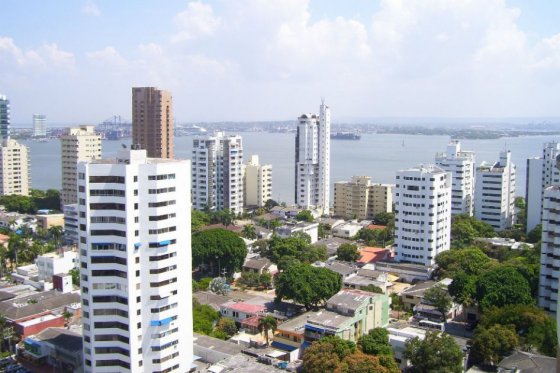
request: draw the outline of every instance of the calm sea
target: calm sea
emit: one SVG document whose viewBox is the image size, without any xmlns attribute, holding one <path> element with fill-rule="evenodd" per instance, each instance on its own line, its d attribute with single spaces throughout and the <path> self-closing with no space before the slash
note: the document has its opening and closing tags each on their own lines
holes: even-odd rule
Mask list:
<svg viewBox="0 0 560 373">
<path fill-rule="evenodd" d="M 435 153 L 445 151 L 449 136 L 435 136 L 380 134 L 366 134 L 358 141 L 331 140 L 331 182 L 348 180 L 355 175 L 364 175 L 371 176 L 373 182 L 394 183 L 396 170 L 434 162 Z M 243 138 L 245 160 L 252 154 L 258 154 L 262 164 L 273 164 L 273 199 L 293 203 L 294 163 L 294 154 L 295 134 L 247 132 L 241 134 Z M 545 136 L 531 136 L 529 137 L 503 138 L 496 140 L 461 140 L 463 150 L 471 150 L 475 152 L 477 165 L 484 160 L 493 162 L 498 160 L 499 151 L 508 148 L 512 153 L 512 158 L 517 167 L 517 195 L 525 196 L 526 158 L 538 156 L 542 153 L 542 144 L 553 140 L 560 141 L 559 137 Z M 61 188 L 60 144 L 58 140 L 52 140 L 47 142 L 25 141 L 30 150 L 31 158 L 32 187 L 38 189 Z M 190 158 L 193 137 L 176 137 L 175 142 L 176 158 Z M 130 138 L 119 141 L 103 141 L 103 156 L 112 158 L 123 144 L 130 144 Z"/>
</svg>

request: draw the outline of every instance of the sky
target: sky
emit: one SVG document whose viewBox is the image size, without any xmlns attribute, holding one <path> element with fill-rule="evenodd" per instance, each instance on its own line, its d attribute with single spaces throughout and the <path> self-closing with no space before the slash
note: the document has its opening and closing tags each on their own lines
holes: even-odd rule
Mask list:
<svg viewBox="0 0 560 373">
<path fill-rule="evenodd" d="M 155 86 L 172 92 L 176 122 L 251 121 L 290 120 L 305 112 L 317 112 L 322 96 L 331 108 L 333 121 L 365 121 L 382 118 L 560 118 L 560 1 L 546 0 L 245 0 L 181 1 L 175 0 L 83 1 L 3 0 L 0 28 L 0 93 L 10 98 L 13 124 L 30 124 L 33 113 L 47 114 L 48 123 L 65 124 L 98 123 L 115 115 L 131 118 L 131 86 Z"/>
</svg>

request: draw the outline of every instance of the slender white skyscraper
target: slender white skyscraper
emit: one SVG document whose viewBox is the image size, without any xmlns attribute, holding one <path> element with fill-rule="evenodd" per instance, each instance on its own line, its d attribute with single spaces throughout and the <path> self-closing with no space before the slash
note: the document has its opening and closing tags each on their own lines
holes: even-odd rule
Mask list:
<svg viewBox="0 0 560 373">
<path fill-rule="evenodd" d="M 317 210 L 320 214 L 329 215 L 330 206 L 330 109 L 323 101 L 320 106 L 319 116 L 312 114 L 303 114 L 298 119 L 297 133 L 296 138 L 295 171 L 295 198 L 296 204 L 300 207 L 313 210 Z"/>
<path fill-rule="evenodd" d="M 498 231 L 510 228 L 515 223 L 515 210 L 514 206 L 516 178 L 516 168 L 511 159 L 511 151 L 501 151 L 499 162 L 491 163 L 483 162 L 476 170 L 475 197 L 475 218 L 489 224 Z"/>
<path fill-rule="evenodd" d="M 45 137 L 47 134 L 47 130 L 46 115 L 42 114 L 33 114 L 34 137 Z"/>
<path fill-rule="evenodd" d="M 238 214 L 243 212 L 244 201 L 243 162 L 243 148 L 241 136 L 227 136 L 222 132 L 217 132 L 212 136 L 198 137 L 193 140 L 192 161 L 192 199 L 193 207 L 198 210 L 209 209 L 213 211 L 228 209 Z"/>
<path fill-rule="evenodd" d="M 410 169 L 398 171 L 396 177 L 395 200 L 395 248 L 397 261 L 426 265 L 434 265 L 437 254 L 450 249 L 451 211 L 451 174 L 436 166 L 429 165 Z"/>
<path fill-rule="evenodd" d="M 452 175 L 452 188 L 451 211 L 452 215 L 459 214 L 464 214 L 473 215 L 474 205 L 475 169 L 475 165 L 474 152 L 461 150 L 461 146 L 459 141 L 451 141 L 448 145 L 445 153 L 440 153 L 436 154 L 436 165 Z"/>
<path fill-rule="evenodd" d="M 190 162 L 170 159 L 146 158 L 146 150 L 124 150 L 114 159 L 81 162 L 78 167 L 78 200 L 81 270 L 84 372 L 189 372 L 193 356 L 190 206 Z"/>
<path fill-rule="evenodd" d="M 559 171 L 556 167 L 556 158 L 560 153 L 560 143 L 555 141 L 548 143 L 544 143 L 542 156 L 527 159 L 527 177 L 526 194 L 527 216 L 527 232 L 531 231 L 537 225 L 541 223 L 543 208 L 544 191 L 548 186 L 560 184 L 560 175 Z"/>
</svg>

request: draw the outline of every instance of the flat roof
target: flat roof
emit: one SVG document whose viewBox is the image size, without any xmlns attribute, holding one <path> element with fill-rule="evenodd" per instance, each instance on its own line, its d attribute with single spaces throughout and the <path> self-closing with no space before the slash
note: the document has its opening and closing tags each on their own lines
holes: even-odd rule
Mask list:
<svg viewBox="0 0 560 373">
<path fill-rule="evenodd" d="M 61 317 L 50 314 L 46 315 L 42 316 L 19 323 L 18 324 L 24 327 L 28 327 L 34 325 L 59 318 Z"/>
<path fill-rule="evenodd" d="M 342 325 L 347 322 L 351 320 L 352 318 L 348 316 L 344 316 L 332 311 L 323 310 L 309 317 L 306 324 L 312 324 L 325 327 L 334 329 L 338 329 Z"/>
<path fill-rule="evenodd" d="M 243 347 L 234 343 L 226 341 L 216 338 L 205 335 L 194 333 L 194 340 L 193 345 L 203 348 L 217 351 L 224 354 L 230 355 L 234 355 L 239 353 L 242 351 Z"/>
</svg>

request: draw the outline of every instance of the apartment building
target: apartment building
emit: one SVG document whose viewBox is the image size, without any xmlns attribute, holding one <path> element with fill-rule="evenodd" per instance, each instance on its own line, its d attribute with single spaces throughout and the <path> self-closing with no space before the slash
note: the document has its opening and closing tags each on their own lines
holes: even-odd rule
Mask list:
<svg viewBox="0 0 560 373">
<path fill-rule="evenodd" d="M 556 166 L 556 158 L 560 153 L 560 143 L 554 141 L 549 143 L 544 144 L 541 156 L 527 159 L 526 192 L 526 208 L 527 232 L 529 232 L 539 224 L 541 224 L 543 207 L 544 191 L 548 186 L 560 184 L 560 174 Z"/>
<path fill-rule="evenodd" d="M 77 204 L 77 168 L 78 162 L 100 159 L 102 155 L 102 143 L 100 135 L 95 132 L 94 126 L 90 125 L 83 125 L 78 127 L 68 128 L 63 136 L 60 137 L 61 149 L 62 186 L 61 195 L 61 205 Z"/>
<path fill-rule="evenodd" d="M 217 132 L 213 135 L 202 137 L 197 137 L 193 140 L 192 161 L 192 200 L 193 208 L 200 210 L 209 209 L 214 211 L 229 209 L 237 214 L 243 212 L 244 201 L 243 162 L 243 146 L 241 136 L 227 136 L 222 132 Z"/>
<path fill-rule="evenodd" d="M 461 145 L 459 141 L 451 141 L 448 145 L 445 153 L 437 153 L 435 159 L 436 165 L 446 171 L 451 173 L 452 182 L 451 205 L 451 211 L 452 215 L 459 214 L 466 214 L 472 217 L 474 210 L 475 167 L 475 157 L 474 152 L 461 150 Z"/>
<path fill-rule="evenodd" d="M 139 145 L 141 149 L 146 149 L 149 157 L 158 158 L 174 158 L 174 125 L 173 116 L 172 97 L 170 92 L 152 87 L 134 87 L 132 90 L 132 136 L 134 145 Z"/>
<path fill-rule="evenodd" d="M 491 225 L 494 229 L 499 231 L 512 227 L 515 221 L 515 210 L 514 206 L 516 178 L 516 168 L 511 159 L 511 151 L 502 151 L 498 162 L 492 163 L 483 162 L 476 170 L 475 197 L 475 218 Z"/>
<path fill-rule="evenodd" d="M 392 194 L 393 185 L 389 184 L 372 184 L 369 176 L 355 176 L 349 181 L 336 182 L 334 185 L 334 207 L 333 214 L 340 217 L 362 219 L 373 219 L 376 214 L 383 212 L 391 212 L 393 203 Z"/>
<path fill-rule="evenodd" d="M 81 280 L 84 363 L 84 372 L 185 372 L 191 369 L 193 344 L 192 323 L 190 205 L 190 161 L 148 158 L 145 150 L 132 149 L 119 152 L 116 159 L 82 162 L 78 166 Z"/>
<path fill-rule="evenodd" d="M 244 204 L 247 206 L 263 207 L 267 201 L 272 198 L 272 167 L 270 164 L 266 165 L 260 165 L 258 155 L 252 155 L 249 161 L 244 168 Z"/>
<path fill-rule="evenodd" d="M 28 196 L 30 191 L 31 178 L 30 173 L 28 149 L 25 145 L 23 145 L 12 139 L 4 139 L 0 148 L 0 195 L 10 195 L 15 194 L 24 196 Z"/>
<path fill-rule="evenodd" d="M 38 138 L 42 137 L 46 137 L 47 133 L 47 126 L 46 115 L 42 114 L 33 114 L 33 136 Z"/>
<path fill-rule="evenodd" d="M 323 101 L 320 106 L 319 115 L 313 114 L 303 114 L 298 118 L 295 153 L 295 200 L 297 205 L 302 208 L 317 211 L 323 215 L 329 215 L 330 206 L 330 109 Z"/>
<path fill-rule="evenodd" d="M 543 199 L 542 224 L 541 255 L 541 262 L 539 282 L 539 292 L 538 305 L 548 311 L 559 316 L 557 312 L 558 308 L 558 293 L 560 274 L 560 269 L 558 262 L 560 259 L 560 186 L 556 185 L 547 187 L 544 192 Z"/>
<path fill-rule="evenodd" d="M 395 248 L 397 261 L 418 264 L 426 266 L 434 265 L 436 255 L 450 248 L 451 210 L 451 174 L 434 165 L 422 166 L 415 168 L 398 171 L 396 177 L 395 200 Z"/>
</svg>

